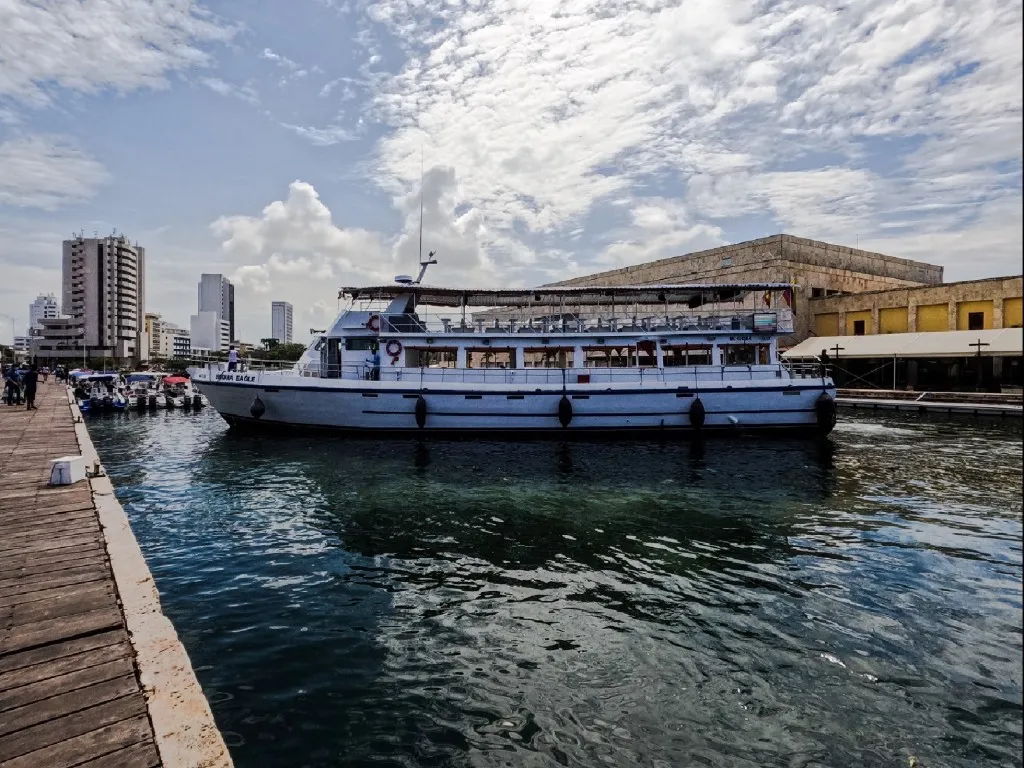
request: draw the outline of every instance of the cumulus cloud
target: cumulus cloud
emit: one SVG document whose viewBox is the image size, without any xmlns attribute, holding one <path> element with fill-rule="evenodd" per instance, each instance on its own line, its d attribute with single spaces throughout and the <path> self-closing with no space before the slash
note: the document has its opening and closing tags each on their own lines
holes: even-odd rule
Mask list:
<svg viewBox="0 0 1024 768">
<path fill-rule="evenodd" d="M 109 180 L 109 175 L 101 164 L 78 148 L 72 139 L 62 136 L 35 135 L 12 139 L 0 143 L 0 205 L 41 208 L 51 210 L 63 204 L 85 201 L 92 197 L 100 186 Z"/>
<path fill-rule="evenodd" d="M 459 203 L 479 211 L 491 233 L 525 231 L 549 240 L 573 232 L 588 216 L 617 199 L 641 206 L 643 196 L 662 197 L 677 189 L 689 208 L 688 226 L 707 226 L 707 231 L 679 229 L 679 245 L 715 237 L 716 221 L 754 214 L 799 233 L 843 242 L 884 232 L 894 207 L 913 205 L 915 226 L 949 225 L 949 209 L 978 208 L 1020 189 L 1022 79 L 1020 2 L 999 0 L 880 0 L 779 3 L 736 0 L 649 1 L 583 0 L 567 5 L 545 5 L 527 0 L 481 0 L 468 9 L 440 0 L 381 0 L 366 11 L 374 23 L 398 41 L 408 58 L 397 71 L 368 69 L 373 87 L 372 114 L 393 129 L 379 143 L 375 178 L 384 188 L 405 195 L 418 181 L 421 147 L 436 164 L 453 167 L 459 177 Z M 617 247 L 620 253 L 599 252 L 589 263 L 645 256 L 651 249 Z M 977 211 L 962 214 L 959 224 L 969 227 Z"/>
<path fill-rule="evenodd" d="M 164 88 L 169 71 L 209 64 L 209 55 L 200 47 L 203 43 L 224 42 L 232 38 L 236 29 L 221 23 L 201 6 L 189 0 L 154 0 L 144 3 L 126 3 L 121 0 L 50 0 L 44 4 L 28 0 L 9 0 L 3 4 L 3 23 L 0 27 L 0 95 L 34 105 L 50 103 L 52 86 L 88 92 L 109 88 L 124 92 L 143 87 Z"/>
<path fill-rule="evenodd" d="M 506 233 L 489 231 L 479 211 L 458 209 L 458 179 L 451 167 L 431 168 L 424 173 L 422 190 L 393 200 L 403 222 L 398 233 L 382 233 L 356 228 L 343 228 L 334 223 L 332 213 L 311 184 L 298 180 L 290 184 L 285 199 L 271 202 L 257 215 L 222 216 L 211 224 L 211 231 L 220 241 L 224 260 L 234 265 L 231 277 L 243 299 L 248 294 L 251 306 L 258 307 L 272 300 L 287 300 L 309 314 L 308 321 L 319 325 L 332 318 L 322 314 L 340 285 L 390 283 L 397 273 L 417 272 L 420 255 L 420 222 L 422 201 L 423 257 L 431 250 L 437 253 L 447 282 L 482 285 L 525 284 L 536 271 L 537 253 Z"/>
</svg>

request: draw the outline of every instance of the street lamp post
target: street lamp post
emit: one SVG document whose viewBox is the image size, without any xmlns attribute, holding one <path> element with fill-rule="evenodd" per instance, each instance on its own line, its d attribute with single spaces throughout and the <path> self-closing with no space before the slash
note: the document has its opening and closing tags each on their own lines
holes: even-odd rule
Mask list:
<svg viewBox="0 0 1024 768">
<path fill-rule="evenodd" d="M 976 348 L 976 391 L 980 392 L 982 389 L 982 360 L 981 356 L 982 348 L 990 345 L 989 343 L 983 342 L 979 337 L 978 341 L 972 343 L 967 346 Z"/>
</svg>

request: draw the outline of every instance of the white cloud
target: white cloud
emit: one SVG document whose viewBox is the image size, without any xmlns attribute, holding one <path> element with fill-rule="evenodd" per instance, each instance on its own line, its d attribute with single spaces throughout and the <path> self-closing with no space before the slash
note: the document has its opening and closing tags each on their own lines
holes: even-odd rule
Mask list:
<svg viewBox="0 0 1024 768">
<path fill-rule="evenodd" d="M 276 53 L 268 47 L 261 52 L 260 57 L 273 62 L 280 67 L 292 71 L 299 69 L 299 65 L 294 61 L 286 57 Z"/>
<path fill-rule="evenodd" d="M 211 90 L 221 95 L 239 99 L 247 103 L 255 105 L 259 104 L 259 96 L 256 90 L 250 85 L 237 86 L 226 82 L 218 78 L 205 77 L 201 79 L 202 84 Z"/>
<path fill-rule="evenodd" d="M 417 185 L 421 146 L 431 164 L 452 166 L 459 176 L 458 202 L 479 212 L 491 233 L 530 232 L 542 237 L 563 237 L 601 206 L 622 198 L 641 206 L 643 197 L 684 189 L 690 227 L 735 216 L 768 214 L 782 228 L 830 240 L 850 240 L 884 230 L 893 207 L 913 205 L 918 228 L 950 224 L 949 208 L 970 208 L 958 217 L 966 227 L 979 207 L 1020 185 L 1022 79 L 1020 2 L 999 0 L 867 0 L 863 2 L 787 3 L 692 0 L 681 5 L 667 0 L 580 0 L 566 5 L 529 0 L 480 0 L 468 9 L 440 0 L 381 0 L 366 13 L 396 39 L 409 57 L 396 72 L 369 70 L 374 89 L 372 114 L 393 128 L 379 143 L 376 181 L 396 194 L 406 194 Z M 711 224 L 694 241 L 715 236 Z M 648 249 L 632 248 L 638 258 Z"/>
<path fill-rule="evenodd" d="M 318 146 L 330 146 L 358 138 L 354 132 L 337 125 L 331 125 L 324 128 L 320 128 L 313 126 L 303 126 L 287 123 L 280 123 L 281 127 L 288 129 L 303 138 Z"/>
<path fill-rule="evenodd" d="M 44 4 L 27 0 L 7 0 L 3 4 L 3 22 L 0 26 L 0 95 L 29 103 L 44 104 L 51 102 L 49 89 L 53 86 L 87 92 L 108 88 L 123 92 L 143 87 L 160 88 L 167 85 L 166 75 L 173 70 L 208 65 L 210 56 L 199 46 L 204 43 L 229 41 L 235 30 L 223 24 L 192 0 L 153 0 L 143 3 L 116 0 L 50 0 Z"/>
<path fill-rule="evenodd" d="M 297 308 L 335 306 L 337 286 L 390 283 L 396 274 L 415 271 L 419 258 L 420 194 L 397 197 L 394 204 L 403 217 L 402 231 L 394 236 L 362 229 L 338 227 L 313 186 L 298 180 L 289 185 L 287 198 L 269 203 L 258 216 L 240 215 L 222 216 L 211 224 L 211 232 L 220 239 L 224 260 L 234 265 L 230 277 L 237 285 L 239 307 L 259 307 L 271 300 L 290 300 Z M 425 173 L 422 194 L 424 257 L 427 250 L 436 250 L 447 281 L 484 285 L 537 283 L 526 274 L 544 274 L 532 250 L 506 234 L 489 232 L 477 211 L 456 212 L 458 182 L 452 168 L 432 168 Z M 241 327 L 250 329 L 260 322 L 260 310 L 242 310 Z M 310 323 L 323 324 L 334 316 L 310 316 Z"/>
<path fill-rule="evenodd" d="M 225 259 L 236 266 L 230 277 L 237 285 L 240 326 L 245 330 L 261 326 L 262 314 L 269 314 L 269 300 L 288 300 L 300 309 L 317 301 L 322 302 L 335 297 L 338 285 L 349 280 L 376 282 L 393 278 L 388 265 L 391 260 L 388 246 L 378 234 L 360 229 L 341 229 L 334 224 L 331 213 L 311 184 L 295 180 L 289 187 L 286 199 L 272 202 L 257 216 L 222 216 L 211 224 L 211 230 L 220 240 Z M 319 316 L 311 319 L 323 324 L 332 318 Z M 268 305 L 262 313 L 258 308 L 264 304 Z"/>
<path fill-rule="evenodd" d="M 85 201 L 94 195 L 97 188 L 109 180 L 109 175 L 102 165 L 79 149 L 71 138 L 60 136 L 34 135 L 0 142 L 0 205 L 41 208 L 51 210 L 63 204 Z"/>
</svg>

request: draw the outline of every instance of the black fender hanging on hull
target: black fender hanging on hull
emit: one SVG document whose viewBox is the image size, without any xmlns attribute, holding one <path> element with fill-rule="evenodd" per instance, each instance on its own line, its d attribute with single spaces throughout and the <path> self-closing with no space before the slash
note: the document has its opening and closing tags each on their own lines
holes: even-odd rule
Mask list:
<svg viewBox="0 0 1024 768">
<path fill-rule="evenodd" d="M 692 400 L 689 410 L 689 420 L 692 428 L 699 431 L 704 427 L 706 420 L 706 410 L 699 396 Z"/>
<path fill-rule="evenodd" d="M 421 429 L 425 427 L 427 415 L 427 404 L 425 398 L 421 395 L 419 395 L 416 401 L 414 411 L 416 426 Z"/>
<path fill-rule="evenodd" d="M 558 420 L 562 427 L 567 427 L 573 419 L 573 410 L 571 402 L 567 396 L 563 394 L 558 404 Z"/>
<path fill-rule="evenodd" d="M 837 406 L 834 398 L 825 391 L 815 400 L 815 411 L 818 430 L 820 434 L 827 435 L 832 431 L 836 424 L 837 420 Z"/>
<path fill-rule="evenodd" d="M 265 405 L 258 395 L 257 395 L 250 407 L 250 413 L 254 419 L 260 419 L 265 414 L 266 410 Z"/>
</svg>

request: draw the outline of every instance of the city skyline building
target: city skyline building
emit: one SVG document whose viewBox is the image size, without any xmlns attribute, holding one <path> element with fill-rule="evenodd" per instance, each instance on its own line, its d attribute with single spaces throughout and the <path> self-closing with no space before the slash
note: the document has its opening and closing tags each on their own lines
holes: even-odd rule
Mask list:
<svg viewBox="0 0 1024 768">
<path fill-rule="evenodd" d="M 272 330 L 271 337 L 284 344 L 288 344 L 292 343 L 293 337 L 293 307 L 290 303 L 283 301 L 272 301 Z"/>
<path fill-rule="evenodd" d="M 191 336 L 190 331 L 166 320 L 159 313 L 146 313 L 145 320 L 146 329 L 147 349 L 150 360 L 180 357 L 187 357 L 191 349 Z"/>
<path fill-rule="evenodd" d="M 190 317 L 190 343 L 192 349 L 199 349 L 211 352 L 227 351 L 231 344 L 229 320 L 222 319 L 218 312 L 204 310 Z"/>
<path fill-rule="evenodd" d="M 130 242 L 124 235 L 112 235 L 104 238 L 77 237 L 63 241 L 62 272 L 62 304 L 64 313 L 80 331 L 74 343 L 76 349 L 84 349 L 91 356 L 105 356 L 120 360 L 138 360 L 143 355 L 145 300 L 145 249 Z"/>
<path fill-rule="evenodd" d="M 39 294 L 35 300 L 29 305 L 29 331 L 42 329 L 42 325 L 40 321 L 44 319 L 52 319 L 60 316 L 60 306 L 54 294 Z"/>
<path fill-rule="evenodd" d="M 235 326 L 234 287 L 229 280 L 221 274 L 205 273 L 200 276 L 200 281 L 198 285 L 198 313 L 213 312 L 217 314 L 218 321 L 217 326 L 222 320 L 228 324 L 228 344 L 235 339 L 236 330 Z M 222 348 L 215 348 L 211 351 L 221 351 Z M 227 349 L 226 344 L 222 349 Z"/>
</svg>

